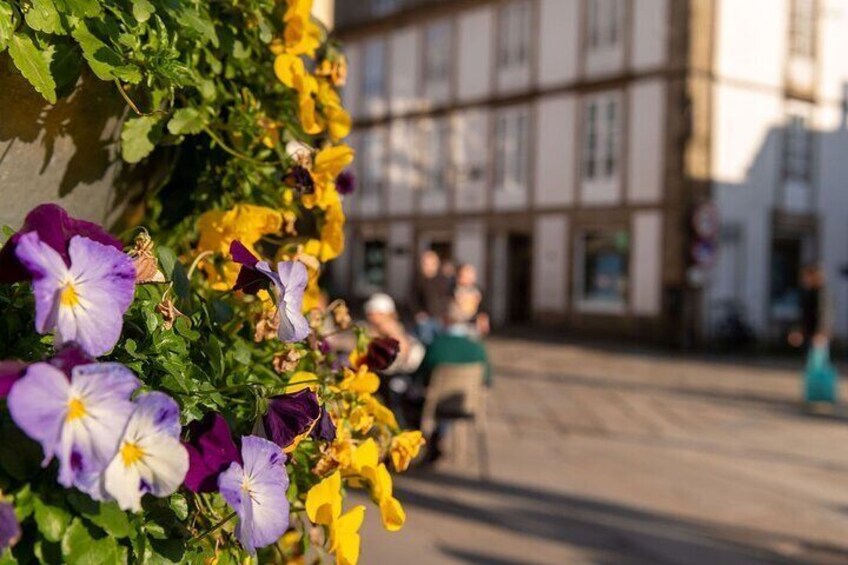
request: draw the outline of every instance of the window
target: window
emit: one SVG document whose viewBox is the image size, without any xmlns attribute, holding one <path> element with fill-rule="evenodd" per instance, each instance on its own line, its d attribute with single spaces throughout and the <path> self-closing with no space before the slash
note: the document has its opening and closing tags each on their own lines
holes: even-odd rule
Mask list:
<svg viewBox="0 0 848 565">
<path fill-rule="evenodd" d="M 498 60 L 501 68 L 524 67 L 529 61 L 531 26 L 531 7 L 528 0 L 517 0 L 506 4 L 501 14 Z"/>
<path fill-rule="evenodd" d="M 385 146 L 383 136 L 379 134 L 377 130 L 365 131 L 362 137 L 362 195 L 365 196 L 370 194 L 381 195 L 384 193 L 386 177 Z"/>
<path fill-rule="evenodd" d="M 431 122 L 424 128 L 425 142 L 425 166 L 426 184 L 424 188 L 428 190 L 442 191 L 446 190 L 449 182 L 452 152 L 450 148 L 451 136 L 450 121 L 446 119 L 439 119 Z"/>
<path fill-rule="evenodd" d="M 387 246 L 385 241 L 381 240 L 365 240 L 364 247 L 361 276 L 361 281 L 369 287 L 379 289 L 385 288 L 386 280 Z"/>
<path fill-rule="evenodd" d="M 798 115 L 790 115 L 785 129 L 784 148 L 784 176 L 788 180 L 806 183 L 811 180 L 811 162 L 812 134 L 807 127 L 805 118 Z"/>
<path fill-rule="evenodd" d="M 790 54 L 797 57 L 808 58 L 812 58 L 815 56 L 816 30 L 816 9 L 815 0 L 792 0 L 792 5 L 790 23 Z"/>
<path fill-rule="evenodd" d="M 623 17 L 624 12 L 622 0 L 589 0 L 587 8 L 587 38 L 588 48 L 593 50 L 614 47 L 620 42 L 622 37 Z"/>
<path fill-rule="evenodd" d="M 498 116 L 495 127 L 496 144 L 495 167 L 495 187 L 499 190 L 512 191 L 523 190 L 526 185 L 528 153 L 528 119 L 527 110 L 522 107 L 503 110 Z"/>
<path fill-rule="evenodd" d="M 794 237 L 779 237 L 772 240 L 770 275 L 770 294 L 771 316 L 776 319 L 783 320 L 796 320 L 800 312 L 800 286 L 799 275 L 801 267 L 801 260 L 802 246 L 800 238 Z"/>
<path fill-rule="evenodd" d="M 448 21 L 433 23 L 427 27 L 425 33 L 425 46 L 424 77 L 425 83 L 434 82 L 443 82 L 448 80 L 450 72 L 451 50 L 451 27 Z"/>
<path fill-rule="evenodd" d="M 629 233 L 624 230 L 599 231 L 584 232 L 580 241 L 583 252 L 578 254 L 582 261 L 579 270 L 581 277 L 579 292 L 579 300 L 587 305 L 621 307 L 626 303 L 628 286 L 629 254 Z"/>
<path fill-rule="evenodd" d="M 617 173 L 619 162 L 620 111 L 618 97 L 614 95 L 604 95 L 589 101 L 586 106 L 586 114 L 584 136 L 583 177 L 588 180 L 607 179 L 614 177 Z"/>
<path fill-rule="evenodd" d="M 364 64 L 363 93 L 366 98 L 373 97 L 382 97 L 385 89 L 384 60 L 384 42 L 380 39 L 375 39 L 366 43 L 364 49 Z"/>
</svg>

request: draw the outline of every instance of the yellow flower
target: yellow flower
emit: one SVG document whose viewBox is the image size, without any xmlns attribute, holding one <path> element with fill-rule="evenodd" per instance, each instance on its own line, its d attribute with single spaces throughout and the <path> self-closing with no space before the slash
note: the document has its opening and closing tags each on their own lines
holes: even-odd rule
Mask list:
<svg viewBox="0 0 848 565">
<path fill-rule="evenodd" d="M 353 430 L 361 434 L 365 434 L 372 428 L 375 419 L 373 414 L 364 406 L 357 406 L 351 410 L 348 419 Z"/>
<path fill-rule="evenodd" d="M 284 38 L 284 50 L 294 55 L 306 55 L 313 58 L 321 42 L 321 30 L 311 19 L 312 0 L 289 0 L 287 10 L 283 18 L 285 23 Z"/>
<path fill-rule="evenodd" d="M 373 394 L 379 389 L 380 381 L 377 375 L 369 371 L 367 366 L 363 365 L 355 372 L 348 368 L 345 368 L 343 381 L 338 385 L 341 390 L 353 392 L 361 394 Z"/>
<path fill-rule="evenodd" d="M 320 230 L 320 239 L 310 239 L 304 246 L 304 252 L 316 257 L 322 262 L 326 262 L 336 258 L 344 251 L 345 239 L 344 229 L 345 217 L 340 199 L 333 189 L 333 201 L 326 207 Z"/>
<path fill-rule="evenodd" d="M 416 430 L 403 432 L 397 435 L 392 439 L 391 446 L 391 457 L 394 468 L 398 472 L 402 472 L 407 470 L 411 461 L 417 457 L 421 448 L 425 443 L 422 432 Z"/>
<path fill-rule="evenodd" d="M 381 403 L 375 396 L 368 395 L 365 401 L 368 409 L 376 421 L 394 430 L 399 428 L 396 418 L 392 411 Z"/>
<path fill-rule="evenodd" d="M 330 551 L 334 553 L 338 564 L 354 565 L 358 562 L 360 545 L 360 539 L 359 532 L 364 516 L 365 507 L 360 504 L 342 516 L 341 474 L 337 471 L 314 486 L 308 492 L 305 506 L 308 517 L 313 523 L 328 526 Z"/>
<path fill-rule="evenodd" d="M 340 214 L 344 216 L 341 210 L 341 201 L 335 187 L 335 181 L 339 174 L 353 162 L 355 152 L 347 145 L 342 144 L 334 146 L 328 146 L 319 151 L 315 157 L 312 169 L 312 173 L 316 191 L 312 194 L 304 195 L 302 201 L 307 208 L 311 208 L 316 205 L 323 209 L 337 206 Z"/>
<path fill-rule="evenodd" d="M 340 517 L 331 524 L 329 540 L 330 544 L 330 551 L 335 553 L 337 565 L 357 565 L 359 557 L 361 540 L 359 530 L 364 519 L 365 507 L 358 505 Z"/>
<path fill-rule="evenodd" d="M 239 204 L 229 211 L 214 210 L 204 213 L 198 221 L 200 236 L 197 248 L 198 253 L 209 251 L 229 258 L 229 247 L 233 240 L 239 240 L 255 255 L 259 255 L 254 246 L 264 235 L 278 233 L 282 226 L 282 214 L 270 208 L 248 204 Z M 211 262 L 205 262 L 202 267 L 209 277 L 212 287 L 218 290 L 226 290 L 234 284 L 240 268 L 236 263 L 228 260 L 219 271 Z"/>
<path fill-rule="evenodd" d="M 316 524 L 325 525 L 329 525 L 342 514 L 341 476 L 338 470 L 328 477 L 312 487 L 308 492 L 305 504 L 305 508 L 310 521 Z"/>
<path fill-rule="evenodd" d="M 292 375 L 286 386 L 286 394 L 292 394 L 308 388 L 314 392 L 317 392 L 318 388 L 317 377 L 315 373 L 304 371 L 298 371 Z"/>
<path fill-rule="evenodd" d="M 341 99 L 338 93 L 327 80 L 318 81 L 316 95 L 319 102 L 323 108 L 327 123 L 327 127 L 330 138 L 334 141 L 338 141 L 346 137 L 350 133 L 352 122 L 349 114 L 342 106 Z"/>
</svg>

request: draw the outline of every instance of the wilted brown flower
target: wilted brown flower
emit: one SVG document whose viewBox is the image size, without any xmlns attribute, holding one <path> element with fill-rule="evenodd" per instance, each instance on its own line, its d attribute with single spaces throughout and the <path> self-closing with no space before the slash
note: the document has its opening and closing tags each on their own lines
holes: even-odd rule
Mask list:
<svg viewBox="0 0 848 565">
<path fill-rule="evenodd" d="M 128 252 L 129 256 L 133 258 L 136 271 L 136 281 L 139 284 L 154 283 L 161 283 L 166 282 L 164 274 L 160 271 L 158 261 L 153 252 L 154 244 L 152 240 L 147 232 L 142 232 L 136 237 L 132 249 Z"/>
<path fill-rule="evenodd" d="M 255 326 L 254 341 L 258 343 L 276 338 L 280 322 L 279 312 L 276 308 L 272 310 L 263 309 Z"/>
<path fill-rule="evenodd" d="M 173 326 L 177 318 L 184 316 L 175 306 L 173 302 L 169 297 L 165 297 L 156 307 L 156 311 L 162 315 L 163 319 L 163 326 L 166 330 L 170 330 Z"/>
<path fill-rule="evenodd" d="M 347 305 L 342 301 L 337 301 L 335 305 L 332 309 L 332 313 L 335 324 L 337 325 L 339 329 L 344 330 L 348 329 L 352 325 L 352 320 Z"/>
<path fill-rule="evenodd" d="M 300 360 L 305 354 L 300 350 L 292 347 L 285 351 L 280 352 L 274 355 L 272 362 L 273 368 L 280 374 L 295 370 Z"/>
</svg>

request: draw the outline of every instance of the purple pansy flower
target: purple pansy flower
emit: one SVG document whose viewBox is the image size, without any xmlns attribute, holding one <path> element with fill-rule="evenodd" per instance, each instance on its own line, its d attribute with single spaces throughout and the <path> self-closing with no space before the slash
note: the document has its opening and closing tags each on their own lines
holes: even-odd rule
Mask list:
<svg viewBox="0 0 848 565">
<path fill-rule="evenodd" d="M 233 462 L 241 462 L 238 450 L 234 442 L 228 425 L 224 417 L 216 413 L 209 413 L 202 420 L 194 422 L 188 426 L 188 441 L 184 443 L 189 453 L 189 469 L 184 482 L 186 487 L 191 491 L 199 493 L 218 491 L 218 476 Z"/>
<path fill-rule="evenodd" d="M 354 173 L 350 169 L 346 169 L 339 174 L 336 179 L 336 188 L 339 194 L 344 195 L 352 194 L 355 190 L 356 186 L 356 179 Z"/>
<path fill-rule="evenodd" d="M 19 262 L 15 252 L 21 237 L 27 233 L 34 232 L 38 234 L 40 240 L 56 251 L 67 265 L 71 264 L 67 246 L 73 236 L 83 236 L 89 239 L 114 248 L 119 251 L 123 249 L 121 242 L 96 224 L 70 217 L 64 209 L 55 204 L 43 204 L 30 211 L 26 217 L 23 226 L 6 244 L 0 251 L 0 283 L 12 283 L 30 279 L 30 272 Z"/>
<path fill-rule="evenodd" d="M 149 392 L 138 397 L 135 409 L 126 426 L 117 451 L 105 470 L 102 487 L 106 494 L 115 499 L 120 507 L 125 510 L 140 511 L 142 495 L 149 493 L 157 497 L 165 497 L 174 493 L 183 482 L 189 467 L 189 458 L 187 450 L 180 442 L 180 410 L 176 402 L 169 396 L 160 392 Z"/>
<path fill-rule="evenodd" d="M 17 519 L 14 508 L 11 504 L 4 502 L 0 502 L 0 555 L 6 547 L 11 547 L 20 539 L 21 533 L 20 525 Z"/>
<path fill-rule="evenodd" d="M 123 315 L 132 301 L 135 287 L 135 269 L 131 259 L 124 252 L 82 236 L 72 236 L 69 246 L 70 267 L 59 253 L 40 239 L 38 233 L 32 232 L 23 235 L 17 242 L 16 255 L 32 275 L 36 307 L 36 330 L 43 334 L 55 329 L 57 346 L 69 341 L 77 342 L 88 355 L 98 356 L 108 352 L 120 337 Z"/>
<path fill-rule="evenodd" d="M 263 419 L 264 427 L 267 437 L 281 448 L 285 449 L 292 445 L 299 436 L 308 433 L 317 420 L 320 414 L 320 409 L 317 397 L 314 392 L 308 389 L 304 389 L 295 393 L 277 396 L 270 399 L 268 410 Z"/>
<path fill-rule="evenodd" d="M 321 409 L 321 414 L 318 421 L 312 430 L 310 435 L 314 439 L 330 442 L 334 441 L 336 437 L 336 427 L 329 413 L 324 405 Z"/>
<path fill-rule="evenodd" d="M 266 546 L 277 541 L 287 529 L 289 524 L 289 502 L 286 496 L 289 482 L 285 467 L 286 457 L 277 445 L 265 439 L 254 436 L 247 436 L 242 439 L 241 453 L 244 464 L 234 463 L 219 477 L 219 489 L 223 497 L 238 515 L 239 521 L 236 531 L 237 537 L 248 552 L 255 554 L 256 549 Z"/>
<path fill-rule="evenodd" d="M 230 245 L 230 252 L 234 260 L 242 266 L 234 289 L 254 293 L 261 288 L 269 286 L 267 282 L 259 282 L 263 277 L 273 283 L 280 319 L 278 334 L 279 339 L 284 342 L 294 342 L 304 340 L 310 333 L 309 325 L 302 311 L 303 295 L 308 282 L 308 275 L 305 265 L 297 261 L 282 261 L 278 263 L 276 271 L 272 270 L 269 264 L 256 258 L 243 244 L 236 240 Z"/>
<path fill-rule="evenodd" d="M 73 343 L 68 343 L 63 347 L 51 358 L 46 362 L 62 371 L 70 379 L 72 369 L 76 366 L 94 363 L 95 359 L 89 356 Z M 24 375 L 29 364 L 25 362 L 16 360 L 5 360 L 0 362 L 0 399 L 6 398 L 15 382 Z"/>
<path fill-rule="evenodd" d="M 129 369 L 118 363 L 100 363 L 76 366 L 72 370 L 70 379 L 59 369 L 47 363 L 37 363 L 30 366 L 23 377 L 14 384 L 6 401 L 13 420 L 27 435 L 41 444 L 44 452 L 44 466 L 55 456 L 59 459 L 59 483 L 66 487 L 76 486 L 89 493 L 96 487 L 97 478 L 114 454 L 133 408 L 130 396 L 140 383 Z"/>
</svg>

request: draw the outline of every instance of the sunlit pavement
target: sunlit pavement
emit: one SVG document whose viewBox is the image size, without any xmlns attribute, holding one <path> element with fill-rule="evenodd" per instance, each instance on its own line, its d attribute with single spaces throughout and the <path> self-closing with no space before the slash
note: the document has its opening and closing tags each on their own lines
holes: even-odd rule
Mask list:
<svg viewBox="0 0 848 565">
<path fill-rule="evenodd" d="M 396 481 L 396 496 L 405 504 L 409 519 L 400 533 L 383 532 L 376 509 L 370 506 L 363 531 L 363 563 L 616 564 L 620 563 L 717 564 L 780 563 L 848 563 L 848 419 L 804 416 L 798 403 L 799 375 L 791 363 L 737 362 L 684 359 L 661 354 L 495 339 L 488 342 L 497 373 L 490 399 L 489 443 L 492 473 L 490 482 L 479 482 L 474 465 L 461 469 L 447 465 L 430 472 L 414 471 Z"/>
</svg>

